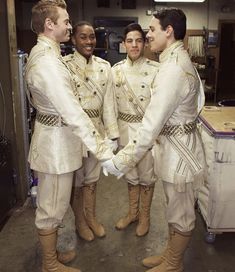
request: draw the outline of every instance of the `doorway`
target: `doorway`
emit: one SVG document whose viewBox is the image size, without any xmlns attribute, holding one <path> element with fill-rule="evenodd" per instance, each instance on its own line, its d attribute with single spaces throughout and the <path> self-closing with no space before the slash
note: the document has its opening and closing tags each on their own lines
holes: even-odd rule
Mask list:
<svg viewBox="0 0 235 272">
<path fill-rule="evenodd" d="M 219 23 L 220 42 L 219 59 L 219 67 L 218 72 L 217 83 L 216 100 L 218 101 L 228 99 L 235 99 L 235 20 L 226 21 L 228 20 L 220 20 Z"/>
</svg>

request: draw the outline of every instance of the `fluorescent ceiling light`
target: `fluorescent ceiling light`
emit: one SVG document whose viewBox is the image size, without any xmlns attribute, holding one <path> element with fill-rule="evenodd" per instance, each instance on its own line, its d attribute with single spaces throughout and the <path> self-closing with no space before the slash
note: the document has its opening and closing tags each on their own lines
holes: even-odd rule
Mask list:
<svg viewBox="0 0 235 272">
<path fill-rule="evenodd" d="M 164 0 L 154 0 L 154 2 L 203 2 L 206 0 L 168 0 L 170 1 Z"/>
</svg>

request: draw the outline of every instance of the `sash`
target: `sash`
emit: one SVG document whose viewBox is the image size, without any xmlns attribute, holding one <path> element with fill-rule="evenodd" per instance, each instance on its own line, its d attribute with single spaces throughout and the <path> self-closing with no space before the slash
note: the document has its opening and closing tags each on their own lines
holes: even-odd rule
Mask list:
<svg viewBox="0 0 235 272">
<path fill-rule="evenodd" d="M 120 73 L 124 79 L 124 82 L 123 80 L 122 85 L 125 91 L 124 93 L 128 100 L 129 100 L 130 97 L 133 103 L 130 103 L 133 109 L 137 115 L 139 115 L 143 116 L 145 112 L 145 109 L 143 108 L 141 103 L 138 98 L 135 94 L 135 93 L 132 89 L 128 81 L 122 68 L 120 67 L 118 67 Z"/>
<path fill-rule="evenodd" d="M 83 80 L 84 76 L 81 72 L 82 69 L 81 69 L 77 63 L 74 64 L 72 61 L 72 65 L 68 65 L 65 61 L 63 61 L 65 64 L 67 68 L 74 76 L 72 76 L 73 79 L 76 84 L 76 77 L 79 76 L 79 78 L 83 83 L 86 88 L 93 93 L 94 93 L 95 90 L 97 93 L 97 95 L 100 101 L 101 105 L 103 104 L 103 92 L 99 85 L 91 78 L 89 77 L 85 77 L 85 80 Z M 74 70 L 72 66 L 76 67 Z M 77 67 L 80 69 L 76 69 Z"/>
<path fill-rule="evenodd" d="M 188 167 L 193 176 L 196 183 L 196 186 L 200 186 L 204 181 L 204 170 L 201 164 L 197 158 L 195 157 L 194 153 L 196 146 L 196 133 L 192 133 L 188 135 L 186 143 L 179 139 L 177 135 L 171 136 L 166 136 L 167 139 L 173 148 L 180 157 L 180 159 L 177 165 L 176 172 L 174 176 L 174 183 L 178 192 L 184 192 L 185 190 L 186 178 L 186 171 Z"/>
</svg>

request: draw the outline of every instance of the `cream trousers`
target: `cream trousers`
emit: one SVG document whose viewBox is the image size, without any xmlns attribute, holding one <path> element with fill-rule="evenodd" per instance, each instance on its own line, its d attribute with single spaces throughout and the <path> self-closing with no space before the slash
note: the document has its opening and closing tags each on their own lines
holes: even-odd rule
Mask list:
<svg viewBox="0 0 235 272">
<path fill-rule="evenodd" d="M 154 173 L 154 159 L 152 153 L 152 151 L 147 151 L 144 156 L 137 164 L 137 165 L 126 174 L 125 173 L 124 179 L 129 183 L 133 185 L 137 185 L 139 184 L 145 186 L 149 186 L 155 183 L 156 181 L 156 177 Z"/>
<path fill-rule="evenodd" d="M 165 182 L 163 180 L 163 187 L 165 192 L 166 198 L 166 215 L 168 223 L 178 230 L 182 232 L 187 232 L 193 230 L 195 226 L 195 222 L 196 218 L 195 213 L 195 204 L 197 191 L 193 190 L 193 183 L 187 183 L 185 192 L 179 192 L 175 190 L 173 183 Z"/>
<path fill-rule="evenodd" d="M 36 216 L 35 223 L 37 228 L 42 229 L 47 229 L 54 228 L 58 227 L 61 223 L 64 216 L 69 206 L 72 186 L 74 172 L 63 174 L 58 175 L 54 174 L 48 174 L 37 172 L 37 176 L 39 181 L 38 187 L 37 198 L 37 203 Z"/>
<path fill-rule="evenodd" d="M 89 153 L 89 157 L 84 157 L 82 161 L 82 167 L 75 171 L 74 182 L 74 187 L 81 187 L 85 185 L 93 183 L 98 181 L 100 177 L 101 165 L 99 161 L 96 158 L 90 151 Z"/>
</svg>

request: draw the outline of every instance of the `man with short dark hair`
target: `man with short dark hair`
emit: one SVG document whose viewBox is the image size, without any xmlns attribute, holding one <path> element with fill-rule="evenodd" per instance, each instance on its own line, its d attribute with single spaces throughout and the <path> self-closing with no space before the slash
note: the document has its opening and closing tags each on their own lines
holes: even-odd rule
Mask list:
<svg viewBox="0 0 235 272">
<path fill-rule="evenodd" d="M 167 203 L 166 213 L 169 226 L 169 236 L 167 248 L 161 256 L 153 256 L 143 260 L 143 264 L 148 267 L 154 267 L 147 272 L 183 272 L 183 259 L 184 253 L 190 241 L 195 224 L 195 213 L 194 206 L 198 190 L 204 181 L 205 169 L 205 161 L 204 152 L 200 136 L 197 130 L 197 118 L 204 104 L 204 91 L 199 76 L 193 65 L 187 52 L 184 48 L 183 41 L 186 31 L 186 17 L 182 10 L 174 8 L 168 8 L 155 12 L 150 24 L 150 29 L 147 35 L 152 52 L 161 52 L 159 72 L 156 77 L 156 86 L 153 90 L 151 100 L 146 110 L 142 123 L 135 136 L 113 159 L 102 164 L 111 173 L 119 175 L 128 171 L 143 157 L 147 150 L 155 144 L 157 146 L 156 161 L 157 173 L 162 181 Z"/>
<path fill-rule="evenodd" d="M 118 123 L 120 132 L 119 147 L 123 148 L 134 135 L 141 123 L 145 110 L 149 103 L 151 98 L 151 92 L 156 74 L 158 69 L 159 63 L 148 59 L 144 57 L 145 39 L 145 34 L 140 25 L 136 23 L 131 23 L 124 30 L 123 44 L 127 53 L 127 57 L 113 66 L 112 71 L 114 80 L 116 97 L 118 112 Z M 150 149 L 132 170 L 123 177 L 128 186 L 129 208 L 129 212 L 116 223 L 116 229 L 123 230 L 133 222 L 137 221 L 136 236 L 143 236 L 148 233 L 150 224 L 150 211 L 153 195 L 156 178 L 154 172 L 154 162 L 152 152 Z"/>
<path fill-rule="evenodd" d="M 60 49 L 60 42 L 65 42 L 69 40 L 70 36 L 71 27 L 68 14 L 66 10 L 66 3 L 62 0 L 41 0 L 32 8 L 32 27 L 38 36 L 37 43 L 32 49 L 27 64 L 25 78 L 29 92 L 28 96 L 37 111 L 34 132 L 30 146 L 29 157 L 30 168 L 37 172 L 37 176 L 39 181 L 38 188 L 36 217 L 35 222 L 38 232 L 40 242 L 42 249 L 42 272 L 66 272 L 73 271 L 79 272 L 79 269 L 70 268 L 63 265 L 57 260 L 56 244 L 57 238 L 57 230 L 69 206 L 74 171 L 81 167 L 82 163 L 80 154 L 82 153 L 81 143 L 80 138 L 85 143 L 88 149 L 92 151 L 99 160 L 106 160 L 112 157 L 112 151 L 107 147 L 85 112 L 82 109 L 75 96 L 75 87 L 73 83 L 72 78 L 61 56 Z"/>
</svg>

